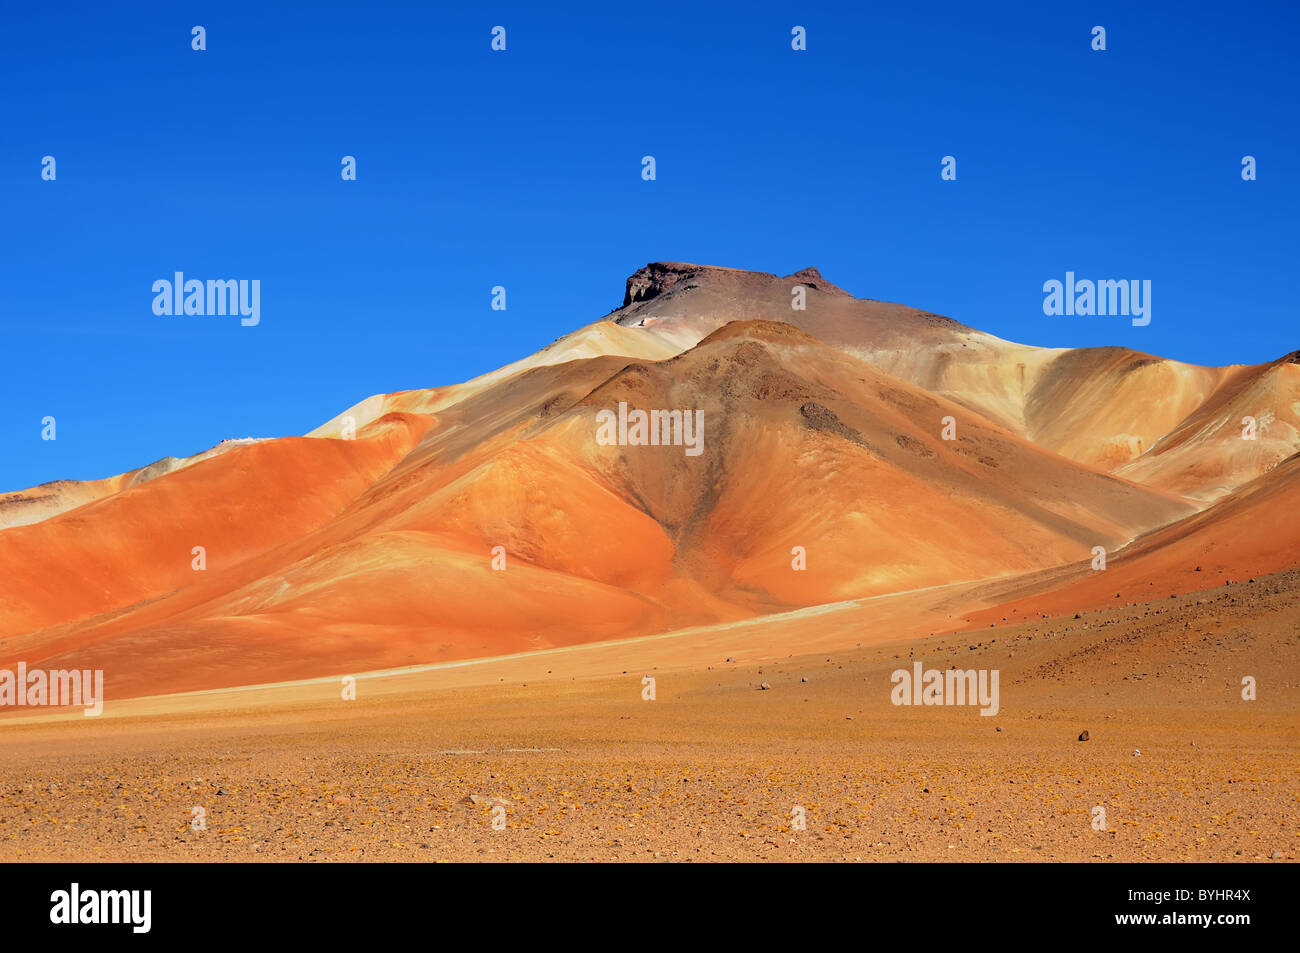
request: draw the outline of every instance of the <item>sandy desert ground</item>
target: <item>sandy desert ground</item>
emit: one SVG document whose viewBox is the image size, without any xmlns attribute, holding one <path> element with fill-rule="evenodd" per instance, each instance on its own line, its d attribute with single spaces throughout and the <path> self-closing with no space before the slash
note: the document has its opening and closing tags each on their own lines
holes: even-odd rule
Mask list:
<svg viewBox="0 0 1300 953">
<path fill-rule="evenodd" d="M 925 639 L 792 657 L 775 651 L 827 629 L 799 619 L 614 645 L 567 648 L 533 656 L 358 681 L 358 699 L 343 702 L 338 681 L 123 703 L 99 718 L 29 719 L 0 727 L 0 860 L 392 860 L 889 861 L 1087 860 L 1292 861 L 1300 844 L 1297 706 L 1300 696 L 1300 572 L 1293 571 L 1190 595 Z M 916 657 L 930 667 L 999 668 L 1002 711 L 986 718 L 972 708 L 914 708 L 890 704 L 890 672 Z M 861 604 L 836 611 L 837 635 L 881 621 L 875 608 Z M 1248 673 L 1259 679 L 1258 700 L 1242 701 L 1239 682 Z M 646 673 L 656 678 L 656 700 L 641 698 Z M 794 806 L 805 808 L 806 830 L 791 829 Z M 1106 831 L 1091 827 L 1096 805 L 1106 808 Z M 495 802 L 505 806 L 505 829 L 491 826 Z M 191 829 L 195 806 L 205 809 L 207 830 Z"/>
</svg>

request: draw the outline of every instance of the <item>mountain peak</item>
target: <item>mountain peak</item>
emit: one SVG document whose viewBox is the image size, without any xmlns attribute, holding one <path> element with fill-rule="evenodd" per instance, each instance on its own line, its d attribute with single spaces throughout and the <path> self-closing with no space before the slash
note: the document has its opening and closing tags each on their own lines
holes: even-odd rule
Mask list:
<svg viewBox="0 0 1300 953">
<path fill-rule="evenodd" d="M 758 288 L 778 282 L 799 283 L 823 293 L 844 297 L 853 297 L 821 276 L 818 268 L 808 267 L 782 278 L 770 273 L 719 266 L 660 261 L 650 263 L 627 278 L 623 307 L 658 297 L 670 291 L 719 280 L 733 286 Z"/>
</svg>

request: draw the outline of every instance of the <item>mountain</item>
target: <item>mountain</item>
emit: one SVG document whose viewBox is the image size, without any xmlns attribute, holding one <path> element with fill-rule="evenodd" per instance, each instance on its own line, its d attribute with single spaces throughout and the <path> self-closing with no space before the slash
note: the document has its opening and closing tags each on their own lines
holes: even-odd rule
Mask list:
<svg viewBox="0 0 1300 953">
<path fill-rule="evenodd" d="M 786 276 L 680 263 L 654 263 L 628 278 L 622 306 L 531 356 L 466 383 L 369 397 L 304 437 L 230 442 L 206 453 L 89 484 L 57 484 L 0 499 L 0 662 L 104 668 L 117 695 L 155 694 L 490 656 L 742 620 L 807 607 L 978 580 L 1007 587 L 1007 598 L 1038 598 L 1050 588 L 1111 587 L 1123 573 L 1181 572 L 1216 540 L 1225 545 L 1261 517 L 1277 521 L 1293 499 L 1300 374 L 1291 358 L 1258 367 L 1199 368 L 1119 349 L 1044 349 L 1006 342 L 932 313 L 849 295 L 810 268 Z M 678 412 L 660 446 L 602 440 L 602 414 L 626 421 L 636 411 Z M 1295 563 L 1288 538 L 1268 554 L 1243 542 L 1230 564 L 1278 568 Z M 1112 554 L 1104 582 L 1087 569 L 1096 545 Z M 1257 439 L 1242 439 L 1240 418 L 1257 418 Z M 693 445 L 678 422 L 698 422 Z"/>
</svg>

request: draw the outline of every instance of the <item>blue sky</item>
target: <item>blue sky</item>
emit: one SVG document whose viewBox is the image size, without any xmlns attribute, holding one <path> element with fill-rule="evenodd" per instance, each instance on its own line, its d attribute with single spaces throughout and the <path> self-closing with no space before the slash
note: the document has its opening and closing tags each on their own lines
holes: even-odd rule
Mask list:
<svg viewBox="0 0 1300 953">
<path fill-rule="evenodd" d="M 811 264 L 852 293 L 926 308 L 1015 341 L 1053 346 L 1118 344 L 1202 364 L 1266 362 L 1300 346 L 1295 304 L 1300 186 L 1297 166 L 1300 14 L 1294 4 L 1095 3 L 915 4 L 555 4 L 316 4 L 296 12 L 267 3 L 70 5 L 10 5 L 0 43 L 0 263 L 5 351 L 0 428 L 0 490 L 114 474 L 168 455 L 191 455 L 228 437 L 300 435 L 371 393 L 459 382 L 525 355 L 620 304 L 625 276 L 650 260 L 683 260 L 788 273 Z M 1045 317 L 1041 284 L 1070 270 L 1082 277 L 1151 279 L 1153 323 L 1138 329 L 1121 317 Z M 152 282 L 180 270 L 190 277 L 260 279 L 261 325 L 246 329 L 232 318 L 154 315 Z M 357 182 L 340 180 L 341 156 L 357 157 Z M 1241 157 L 1257 156 L 1258 181 L 1241 181 Z M 940 181 L 941 156 L 957 157 L 957 181 Z M 792 26 L 807 27 L 808 51 L 790 50 Z M 508 310 L 489 309 L 492 286 L 507 287 Z M 658 180 L 642 182 L 640 158 L 656 156 Z M 508 51 L 492 52 L 490 30 L 505 25 Z M 1090 49 L 1092 26 L 1107 27 L 1107 51 Z M 43 416 L 57 417 L 58 440 L 40 440 Z M 207 28 L 207 51 L 191 50 L 193 25 Z M 41 180 L 42 156 L 56 157 L 57 180 Z"/>
</svg>

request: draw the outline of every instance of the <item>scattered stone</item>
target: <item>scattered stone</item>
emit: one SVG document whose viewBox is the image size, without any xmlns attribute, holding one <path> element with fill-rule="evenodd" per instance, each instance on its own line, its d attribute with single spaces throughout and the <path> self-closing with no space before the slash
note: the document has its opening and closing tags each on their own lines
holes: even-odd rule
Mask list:
<svg viewBox="0 0 1300 953">
<path fill-rule="evenodd" d="M 1090 740 L 1090 734 L 1088 730 L 1084 730 L 1078 737 L 1078 741 L 1082 742 L 1086 742 Z"/>
<path fill-rule="evenodd" d="M 759 690 L 770 690 L 771 687 L 769 683 L 765 682 L 762 682 L 759 687 Z"/>
</svg>

